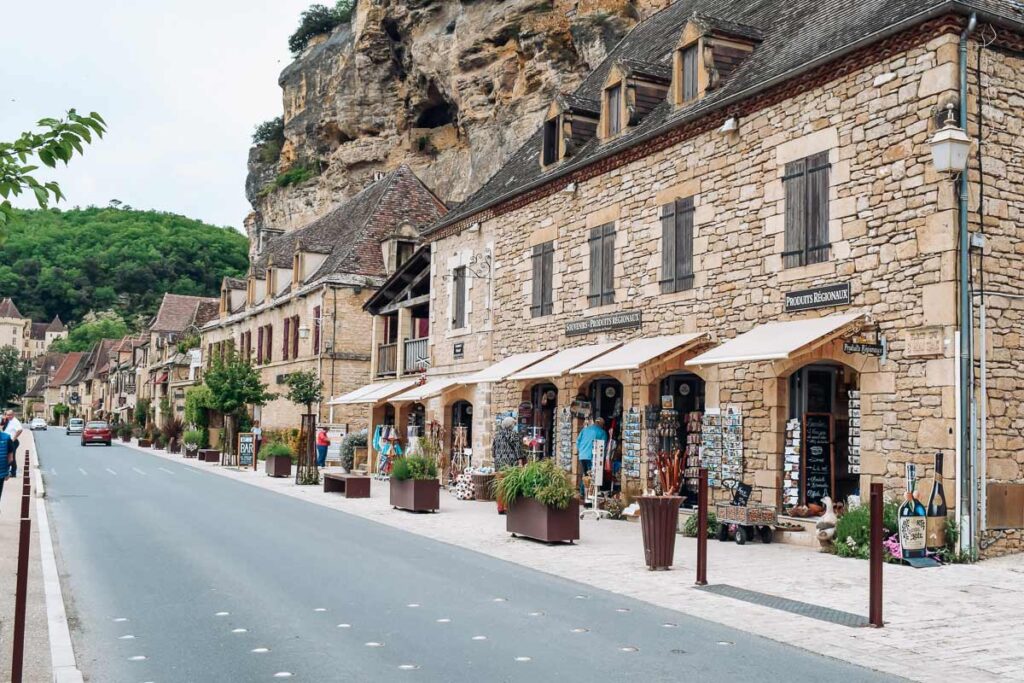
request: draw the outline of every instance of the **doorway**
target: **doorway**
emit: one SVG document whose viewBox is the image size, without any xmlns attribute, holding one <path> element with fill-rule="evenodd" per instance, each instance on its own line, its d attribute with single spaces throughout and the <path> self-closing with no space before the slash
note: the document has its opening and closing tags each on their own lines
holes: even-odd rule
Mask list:
<svg viewBox="0 0 1024 683">
<path fill-rule="evenodd" d="M 531 387 L 529 400 L 530 408 L 527 418 L 524 423 L 526 428 L 526 437 L 530 445 L 530 449 L 537 457 L 550 458 L 553 452 L 555 420 L 558 401 L 558 388 L 549 382 Z"/>
<path fill-rule="evenodd" d="M 592 410 L 592 419 L 602 418 L 609 437 L 607 446 L 605 472 L 603 490 L 617 489 L 616 482 L 621 466 L 621 447 L 623 408 L 623 385 L 616 379 L 602 378 L 591 381 L 589 394 Z"/>
<path fill-rule="evenodd" d="M 451 410 L 452 442 L 454 448 L 461 439 L 461 449 L 471 449 L 473 442 L 472 422 L 473 406 L 469 401 L 463 400 L 459 400 L 454 403 Z"/>
<path fill-rule="evenodd" d="M 692 373 L 673 373 L 660 381 L 657 402 L 659 409 L 656 427 L 660 449 L 667 452 L 680 451 L 684 458 L 684 474 L 679 493 L 684 499 L 684 505 L 696 504 L 699 480 L 698 473 L 700 466 L 701 437 L 705 407 L 705 384 L 703 379 Z"/>
</svg>

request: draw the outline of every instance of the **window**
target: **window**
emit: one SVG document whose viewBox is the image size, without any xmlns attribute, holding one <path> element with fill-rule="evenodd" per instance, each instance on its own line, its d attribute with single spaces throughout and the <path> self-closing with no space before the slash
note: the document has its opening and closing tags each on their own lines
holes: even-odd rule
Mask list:
<svg viewBox="0 0 1024 683">
<path fill-rule="evenodd" d="M 285 318 L 284 323 L 284 328 L 282 352 L 282 360 L 288 360 L 290 352 L 290 340 L 291 318 Z"/>
<path fill-rule="evenodd" d="M 454 269 L 452 280 L 452 329 L 460 329 L 466 327 L 466 286 L 467 270 L 465 266 L 461 266 Z"/>
<path fill-rule="evenodd" d="M 300 323 L 299 316 L 296 315 L 291 317 L 291 331 L 292 357 L 293 359 L 298 358 L 299 352 L 299 333 Z"/>
<path fill-rule="evenodd" d="M 319 354 L 320 350 L 321 326 L 321 306 L 316 306 L 313 310 L 313 315 L 314 319 L 313 324 L 313 354 Z"/>
<path fill-rule="evenodd" d="M 610 137 L 619 133 L 622 128 L 621 115 L 622 93 L 622 87 L 620 83 L 611 87 L 606 90 L 607 135 Z"/>
<path fill-rule="evenodd" d="M 262 364 L 264 359 L 264 330 L 266 329 L 262 326 L 257 329 L 257 349 L 256 360 L 257 364 Z"/>
<path fill-rule="evenodd" d="M 557 161 L 559 157 L 558 152 L 558 117 L 545 121 L 543 129 L 543 164 L 548 165 Z"/>
<path fill-rule="evenodd" d="M 693 287 L 693 234 L 694 203 L 693 196 L 676 200 L 662 206 L 661 214 L 662 228 L 662 261 L 661 292 L 666 293 L 678 292 Z"/>
<path fill-rule="evenodd" d="M 540 317 L 552 314 L 553 284 L 553 262 L 554 242 L 550 241 L 533 247 L 532 260 L 533 286 L 531 310 L 532 317 Z"/>
<path fill-rule="evenodd" d="M 416 245 L 414 242 L 404 241 L 398 241 L 396 249 L 396 267 L 400 266 L 407 261 L 412 256 L 416 249 Z"/>
<path fill-rule="evenodd" d="M 783 267 L 789 268 L 828 261 L 830 247 L 828 233 L 829 211 L 828 206 L 829 184 L 829 173 L 828 152 L 823 152 L 786 164 L 783 180 L 785 193 L 785 250 L 783 254 Z"/>
<path fill-rule="evenodd" d="M 590 257 L 590 282 L 588 300 L 589 306 L 597 306 L 614 303 L 614 251 L 615 229 L 614 223 L 608 223 L 592 229 L 589 237 Z"/>
<path fill-rule="evenodd" d="M 681 75 L 682 99 L 684 102 L 689 101 L 697 97 L 698 83 L 698 52 L 697 54 L 698 46 L 696 44 L 681 50 L 681 65 L 682 71 Z"/>
<path fill-rule="evenodd" d="M 272 361 L 273 335 L 273 328 L 272 324 L 266 325 L 265 340 L 265 356 L 264 360 L 268 363 Z"/>
</svg>

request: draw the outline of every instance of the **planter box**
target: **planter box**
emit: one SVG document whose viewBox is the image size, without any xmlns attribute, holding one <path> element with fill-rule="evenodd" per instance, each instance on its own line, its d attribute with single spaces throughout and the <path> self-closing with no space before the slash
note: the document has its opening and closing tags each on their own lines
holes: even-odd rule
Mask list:
<svg viewBox="0 0 1024 683">
<path fill-rule="evenodd" d="M 509 506 L 506 516 L 506 530 L 514 536 L 519 535 L 550 543 L 566 541 L 571 543 L 579 538 L 579 500 L 574 498 L 565 510 L 552 509 L 531 498 L 518 498 Z"/>
<path fill-rule="evenodd" d="M 273 477 L 289 477 L 291 474 L 291 460 L 289 456 L 268 456 L 265 460 L 265 471 L 268 476 Z"/>
<path fill-rule="evenodd" d="M 181 452 L 181 448 L 180 444 L 176 443 L 173 443 L 169 448 L 169 452 L 173 454 L 177 454 Z"/>
<path fill-rule="evenodd" d="M 437 479 L 422 480 L 415 480 L 411 479 L 402 481 L 391 478 L 390 483 L 390 503 L 393 507 L 415 512 L 437 511 L 439 507 L 439 493 L 440 485 Z"/>
<path fill-rule="evenodd" d="M 147 448 L 152 447 L 152 442 L 147 439 L 142 439 L 140 438 L 137 445 L 141 448 Z"/>
<path fill-rule="evenodd" d="M 673 565 L 675 542 L 678 524 L 680 505 L 683 499 L 678 496 L 641 496 L 639 500 L 645 559 L 649 570 L 668 569 Z"/>
<path fill-rule="evenodd" d="M 119 437 L 121 441 L 127 443 L 128 441 L 129 443 L 131 439 L 130 435 L 129 437 L 125 437 L 121 436 L 123 437 Z"/>
<path fill-rule="evenodd" d="M 217 449 L 200 449 L 198 452 L 198 459 L 205 462 L 220 463 L 220 451 Z"/>
<path fill-rule="evenodd" d="M 492 487 L 495 480 L 495 474 L 472 474 L 472 481 L 475 501 L 490 501 L 494 500 L 493 489 Z"/>
<path fill-rule="evenodd" d="M 186 444 L 183 450 L 183 454 L 185 458 L 193 458 L 197 457 L 198 453 L 198 446 L 190 449 Z"/>
</svg>

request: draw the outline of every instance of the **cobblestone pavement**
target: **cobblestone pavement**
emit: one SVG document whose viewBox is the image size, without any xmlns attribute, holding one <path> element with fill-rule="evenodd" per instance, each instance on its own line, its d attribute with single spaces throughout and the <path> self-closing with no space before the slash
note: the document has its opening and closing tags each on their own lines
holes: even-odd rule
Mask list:
<svg viewBox="0 0 1024 683">
<path fill-rule="evenodd" d="M 296 486 L 293 479 L 272 479 L 260 471 L 239 471 L 145 449 L 202 470 L 346 512 L 421 535 L 716 622 L 842 660 L 920 681 L 952 676 L 969 677 L 973 681 L 1024 679 L 1024 555 L 1001 558 L 974 565 L 956 565 L 920 570 L 894 565 L 885 566 L 885 629 L 855 628 L 829 623 L 695 589 L 696 539 L 677 537 L 676 564 L 671 572 L 650 572 L 645 569 L 639 524 L 588 518 L 581 522 L 581 540 L 576 545 L 550 546 L 508 536 L 493 503 L 459 501 L 443 491 L 439 514 L 417 515 L 391 509 L 386 482 L 373 481 L 371 499 L 344 499 L 340 494 L 325 494 L 320 486 Z M 724 584 L 866 616 L 868 603 L 868 563 L 840 558 L 795 545 L 750 543 L 744 546 L 709 540 L 708 580 L 712 584 Z"/>
</svg>

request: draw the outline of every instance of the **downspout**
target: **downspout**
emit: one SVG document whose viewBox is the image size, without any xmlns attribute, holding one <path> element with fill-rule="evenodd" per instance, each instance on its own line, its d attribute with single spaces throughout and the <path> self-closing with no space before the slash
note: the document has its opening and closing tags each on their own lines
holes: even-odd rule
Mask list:
<svg viewBox="0 0 1024 683">
<path fill-rule="evenodd" d="M 969 553 L 975 546 L 975 488 L 971 454 L 973 446 L 972 387 L 970 380 L 972 369 L 971 330 L 972 326 L 969 281 L 970 269 L 968 219 L 968 172 L 966 163 L 958 181 L 959 187 L 958 211 L 959 221 L 959 291 L 960 415 L 960 453 L 961 465 L 960 498 L 962 509 L 958 510 L 961 532 L 960 536 L 961 550 Z M 976 14 L 972 14 L 959 40 L 959 90 L 960 124 L 967 132 L 967 67 L 968 39 L 975 29 L 977 22 Z"/>
</svg>

